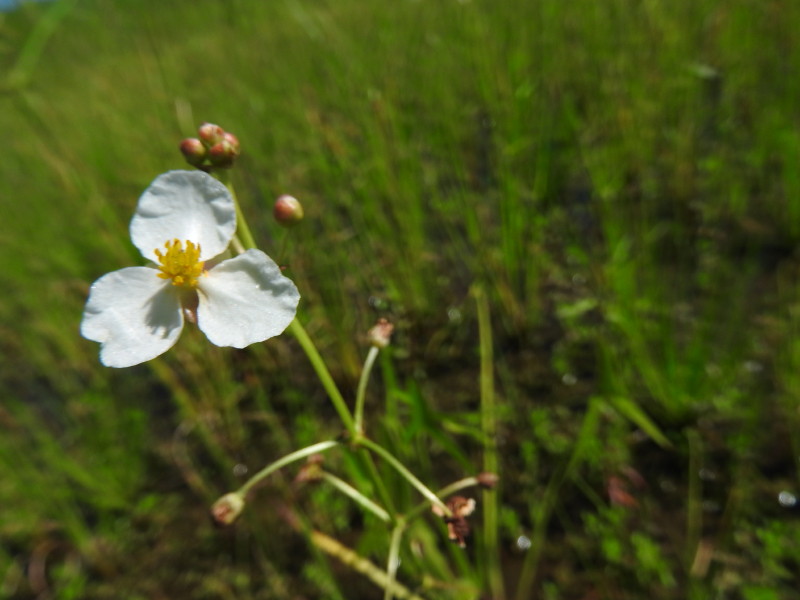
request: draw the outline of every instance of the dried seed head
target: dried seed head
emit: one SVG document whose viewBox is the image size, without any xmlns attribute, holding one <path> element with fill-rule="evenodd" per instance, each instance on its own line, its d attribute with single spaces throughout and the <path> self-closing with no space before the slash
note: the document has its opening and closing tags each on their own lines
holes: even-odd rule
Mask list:
<svg viewBox="0 0 800 600">
<path fill-rule="evenodd" d="M 470 499 L 460 496 L 453 496 L 446 501 L 446 505 L 450 510 L 453 516 L 445 516 L 443 510 L 435 504 L 432 508 L 433 512 L 438 516 L 443 517 L 448 529 L 448 536 L 450 540 L 456 542 L 462 548 L 466 547 L 466 539 L 470 532 L 470 526 L 466 518 L 475 511 L 476 503 L 474 499 Z"/>
</svg>

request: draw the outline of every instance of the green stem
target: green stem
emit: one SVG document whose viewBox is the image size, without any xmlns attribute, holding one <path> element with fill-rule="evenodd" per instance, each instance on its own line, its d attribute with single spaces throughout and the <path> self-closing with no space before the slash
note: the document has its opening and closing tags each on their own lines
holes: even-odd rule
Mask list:
<svg viewBox="0 0 800 600">
<path fill-rule="evenodd" d="M 391 587 L 394 596 L 400 599 L 415 600 L 423 600 L 423 598 L 397 582 L 390 583 L 388 575 L 381 569 L 349 548 L 344 546 L 336 540 L 318 531 L 311 531 L 311 540 L 318 548 L 338 559 L 346 565 L 351 567 L 369 579 L 377 585 L 384 588 Z"/>
<path fill-rule="evenodd" d="M 281 238 L 275 256 L 276 260 L 279 264 L 283 264 L 287 259 L 287 249 L 289 245 L 289 241 L 291 237 L 285 229 L 281 232 Z"/>
<path fill-rule="evenodd" d="M 305 352 L 320 381 L 325 389 L 347 431 L 354 437 L 358 436 L 352 416 L 341 393 L 332 378 L 326 364 L 322 358 L 313 342 L 297 318 L 289 325 L 288 330 L 297 340 Z"/>
<path fill-rule="evenodd" d="M 356 431 L 352 417 L 342 396 L 335 384 L 324 361 L 319 354 L 313 342 L 297 319 L 294 319 L 288 329 L 300 343 L 328 394 L 344 425 L 350 434 L 354 435 Z M 258 248 L 256 244 L 240 206 L 233 184 L 227 172 L 221 171 L 218 176 L 220 180 L 228 189 L 234 201 L 237 219 L 237 230 L 236 235 L 238 243 L 246 249 L 253 249 Z"/>
<path fill-rule="evenodd" d="M 231 240 L 231 244 L 238 255 L 239 254 L 243 254 L 246 250 L 244 246 L 238 236 L 239 235 L 234 235 Z"/>
<path fill-rule="evenodd" d="M 496 418 L 497 407 L 495 402 L 494 381 L 493 345 L 490 313 L 487 298 L 481 286 L 475 286 L 472 291 L 476 302 L 479 330 L 480 377 L 481 427 L 485 442 L 483 459 L 483 471 L 491 473 L 499 473 L 499 468 L 496 440 L 497 425 Z M 499 600 L 506 597 L 500 561 L 498 494 L 487 491 L 483 495 L 483 527 L 486 556 L 486 569 L 493 597 Z"/>
<path fill-rule="evenodd" d="M 323 471 L 322 474 L 323 479 L 340 491 L 369 511 L 385 522 L 390 523 L 392 519 L 388 512 L 365 496 L 359 491 L 343 480 L 329 472 Z"/>
<path fill-rule="evenodd" d="M 355 428 L 357 433 L 363 434 L 363 418 L 366 389 L 373 366 L 380 350 L 377 346 L 372 346 L 366 358 L 358 385 L 357 390 L 355 408 Z"/>
<path fill-rule="evenodd" d="M 440 507 L 446 516 L 452 516 L 451 510 L 426 486 L 389 452 L 381 446 L 369 439 L 364 437 L 357 437 L 354 442 L 367 448 L 388 462 L 393 467 L 430 502 Z"/>
<path fill-rule="evenodd" d="M 387 561 L 387 584 L 384 589 L 384 600 L 392 600 L 394 596 L 394 585 L 396 580 L 396 576 L 399 565 L 399 553 L 401 540 L 407 523 L 401 518 L 396 524 L 392 532 L 389 553 Z"/>
<path fill-rule="evenodd" d="M 258 483 L 266 477 L 277 470 L 291 463 L 317 453 L 323 452 L 340 444 L 340 442 L 333 440 L 320 442 L 291 453 L 273 462 L 253 476 L 243 485 L 239 489 L 236 493 L 243 497 Z"/>
</svg>

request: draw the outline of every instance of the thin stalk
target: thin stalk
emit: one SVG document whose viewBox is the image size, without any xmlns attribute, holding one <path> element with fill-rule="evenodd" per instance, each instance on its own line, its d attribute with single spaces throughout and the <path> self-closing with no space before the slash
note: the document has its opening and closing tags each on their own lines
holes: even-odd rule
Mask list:
<svg viewBox="0 0 800 600">
<path fill-rule="evenodd" d="M 297 319 L 294 319 L 288 329 L 296 338 L 305 352 L 330 398 L 346 429 L 352 435 L 356 433 L 353 419 L 341 394 L 335 384 L 324 361 L 319 354 L 313 342 Z M 234 200 L 237 219 L 237 231 L 238 245 L 250 250 L 257 248 L 256 244 L 240 206 L 233 184 L 228 174 L 224 171 L 219 174 L 220 181 L 226 186 Z"/>
<path fill-rule="evenodd" d="M 367 510 L 382 520 L 387 523 L 391 523 L 392 519 L 388 512 L 368 498 L 348 483 L 336 476 L 324 470 L 321 475 L 324 480 L 343 493 Z"/>
<path fill-rule="evenodd" d="M 285 228 L 281 234 L 281 238 L 276 251 L 275 257 L 277 263 L 282 264 L 286 260 L 287 250 L 291 236 L 287 232 Z"/>
<path fill-rule="evenodd" d="M 399 519 L 392 531 L 386 572 L 387 576 L 387 584 L 384 589 L 384 600 L 392 600 L 394 596 L 394 585 L 396 581 L 396 576 L 399 565 L 399 557 L 400 545 L 406 525 L 405 520 Z"/>
<path fill-rule="evenodd" d="M 357 436 L 354 420 L 341 393 L 332 378 L 326 364 L 322 358 L 313 342 L 297 318 L 289 325 L 288 330 L 297 340 L 305 352 L 320 381 L 328 394 L 344 426 L 353 437 Z"/>
<path fill-rule="evenodd" d="M 239 235 L 234 235 L 231 240 L 231 244 L 238 255 L 239 254 L 243 254 L 246 250 L 244 246 L 238 236 Z"/>
<path fill-rule="evenodd" d="M 329 536 L 315 530 L 310 535 L 312 543 L 319 548 L 330 555 L 335 557 L 348 566 L 359 572 L 380 587 L 385 588 L 390 587 L 395 597 L 404 600 L 425 600 L 420 596 L 414 593 L 404 586 L 397 582 L 390 582 L 388 574 L 368 560 Z"/>
<path fill-rule="evenodd" d="M 380 350 L 377 346 L 371 346 L 366 359 L 361 374 L 357 389 L 355 408 L 355 428 L 358 434 L 363 434 L 363 418 L 366 390 L 373 366 Z"/>
<path fill-rule="evenodd" d="M 497 408 L 494 389 L 494 374 L 492 329 L 488 302 L 482 288 L 476 285 L 472 290 L 476 302 L 479 330 L 480 377 L 481 427 L 485 441 L 483 459 L 483 471 L 491 473 L 499 473 L 499 464 L 496 441 L 497 425 L 496 418 Z M 498 494 L 487 490 L 483 494 L 483 526 L 486 568 L 489 584 L 493 597 L 499 600 L 506 597 L 500 561 Z"/>
<path fill-rule="evenodd" d="M 445 498 L 457 492 L 470 487 L 480 485 L 479 477 L 471 476 L 456 481 L 437 491 L 437 496 L 441 498 Z"/>
<path fill-rule="evenodd" d="M 355 440 L 357 444 L 367 448 L 388 462 L 393 467 L 430 502 L 440 507 L 446 516 L 452 516 L 451 510 L 426 486 L 389 452 L 384 448 L 366 437 L 360 437 Z"/>
<path fill-rule="evenodd" d="M 323 442 L 317 443 L 289 454 L 273 462 L 250 478 L 246 483 L 239 488 L 236 493 L 244 498 L 249 490 L 266 477 L 277 470 L 291 463 L 317 453 L 323 452 L 340 444 L 340 442 L 333 440 L 329 440 Z"/>
</svg>

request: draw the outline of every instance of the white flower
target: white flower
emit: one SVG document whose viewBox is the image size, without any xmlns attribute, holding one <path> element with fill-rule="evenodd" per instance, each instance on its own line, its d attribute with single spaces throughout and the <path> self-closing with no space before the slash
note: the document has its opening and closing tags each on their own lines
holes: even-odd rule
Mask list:
<svg viewBox="0 0 800 600">
<path fill-rule="evenodd" d="M 300 296 L 293 282 L 281 274 L 280 269 L 265 253 L 253 249 L 209 267 L 207 263 L 225 251 L 237 229 L 234 201 L 226 188 L 214 178 L 200 171 L 172 171 L 158 176 L 141 197 L 130 225 L 131 239 L 144 257 L 153 261 L 153 266 L 124 268 L 101 277 L 91 287 L 81 325 L 81 335 L 101 344 L 100 361 L 108 367 L 129 367 L 157 357 L 175 344 L 183 327 L 185 313 L 196 315 L 197 325 L 214 345 L 240 348 L 281 334 L 294 318 Z"/>
</svg>

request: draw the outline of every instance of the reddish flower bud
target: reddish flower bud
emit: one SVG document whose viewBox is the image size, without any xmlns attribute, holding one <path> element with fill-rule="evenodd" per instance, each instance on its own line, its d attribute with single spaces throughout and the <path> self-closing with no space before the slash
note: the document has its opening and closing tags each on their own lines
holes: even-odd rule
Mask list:
<svg viewBox="0 0 800 600">
<path fill-rule="evenodd" d="M 209 160 L 213 166 L 221 168 L 228 168 L 232 166 L 234 160 L 238 154 L 238 152 L 234 150 L 229 142 L 224 140 L 210 147 L 208 153 Z"/>
<path fill-rule="evenodd" d="M 240 152 L 240 144 L 238 139 L 233 133 L 225 132 L 223 137 L 223 141 L 229 145 L 230 151 L 235 155 L 233 156 L 238 156 Z"/>
<path fill-rule="evenodd" d="M 198 129 L 198 136 L 203 143 L 208 147 L 214 146 L 223 140 L 225 132 L 220 126 L 209 123 L 203 123 Z"/>
<path fill-rule="evenodd" d="M 182 141 L 180 145 L 180 150 L 189 164 L 193 166 L 198 167 L 202 165 L 206 158 L 207 153 L 206 149 L 201 140 L 194 138 L 187 138 Z"/>
<path fill-rule="evenodd" d="M 303 219 L 304 214 L 302 206 L 296 198 L 288 195 L 281 195 L 276 201 L 274 205 L 273 212 L 274 217 L 279 224 L 289 227 L 295 225 Z"/>
</svg>

